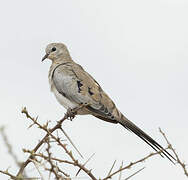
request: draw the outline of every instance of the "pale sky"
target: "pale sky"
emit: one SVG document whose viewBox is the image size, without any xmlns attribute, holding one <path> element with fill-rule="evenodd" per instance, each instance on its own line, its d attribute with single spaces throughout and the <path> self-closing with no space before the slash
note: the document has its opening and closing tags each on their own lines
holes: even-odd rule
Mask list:
<svg viewBox="0 0 188 180">
<path fill-rule="evenodd" d="M 187 139 L 188 117 L 188 42 L 188 2 L 184 0 L 102 0 L 91 1 L 87 0 L 68 1 L 62 0 L 37 0 L 29 1 L 19 0 L 15 1 L 8 0 L 0 2 L 0 20 L 1 24 L 0 35 L 1 66 L 0 75 L 1 88 L 0 99 L 0 126 L 5 125 L 8 137 L 20 160 L 25 160 L 28 156 L 22 153 L 22 148 L 32 149 L 43 135 L 39 129 L 35 128 L 27 129 L 30 123 L 20 112 L 25 105 L 33 116 L 39 115 L 40 122 L 44 123 L 48 120 L 54 121 L 58 120 L 64 115 L 65 109 L 59 105 L 49 88 L 48 79 L 49 61 L 41 63 L 46 45 L 52 42 L 62 42 L 66 44 L 73 59 L 80 64 L 95 78 L 114 101 L 122 113 L 149 134 L 161 144 L 165 146 L 165 141 L 158 130 L 159 126 L 164 131 L 183 160 L 188 163 L 188 143 Z M 125 164 L 138 159 L 154 151 L 136 136 L 120 126 L 104 122 L 90 116 L 78 116 L 72 122 L 68 121 L 62 125 L 86 159 L 94 152 L 96 157 L 87 165 L 97 177 L 104 177 L 109 170 L 114 160 L 117 159 L 117 169 L 123 159 Z M 143 166 L 147 168 L 131 179 L 137 180 L 144 179 L 152 180 L 165 179 L 182 180 L 186 179 L 181 168 L 172 165 L 168 160 L 157 156 L 123 173 L 125 178 Z M 10 168 L 10 172 L 16 172 L 16 168 L 12 158 L 8 156 L 6 148 L 0 136 L 0 169 Z M 0 175 L 0 179 L 7 179 L 7 176 Z"/>
</svg>

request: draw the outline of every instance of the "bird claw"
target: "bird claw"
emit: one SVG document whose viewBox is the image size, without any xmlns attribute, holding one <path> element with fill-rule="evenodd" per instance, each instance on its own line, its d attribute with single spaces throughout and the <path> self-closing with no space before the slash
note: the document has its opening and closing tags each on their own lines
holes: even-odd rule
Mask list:
<svg viewBox="0 0 188 180">
<path fill-rule="evenodd" d="M 71 120 L 74 119 L 77 114 L 77 111 L 81 109 L 86 106 L 86 104 L 84 105 L 85 104 L 80 104 L 79 106 L 72 109 L 70 108 L 68 108 L 66 114 L 65 114 L 67 118 L 67 119 Z"/>
<path fill-rule="evenodd" d="M 74 119 L 76 114 L 77 114 L 77 112 L 75 108 L 74 109 L 68 108 L 66 114 L 67 119 L 72 120 Z"/>
</svg>

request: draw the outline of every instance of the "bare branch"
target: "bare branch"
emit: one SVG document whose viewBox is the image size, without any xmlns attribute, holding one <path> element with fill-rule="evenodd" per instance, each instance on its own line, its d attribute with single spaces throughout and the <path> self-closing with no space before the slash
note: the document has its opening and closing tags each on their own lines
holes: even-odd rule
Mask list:
<svg viewBox="0 0 188 180">
<path fill-rule="evenodd" d="M 46 150 L 48 155 L 48 161 L 50 165 L 51 166 L 50 171 L 51 172 L 55 175 L 56 179 L 61 179 L 62 177 L 62 176 L 58 174 L 58 169 L 56 165 L 55 166 L 53 162 L 52 162 L 50 149 L 51 147 L 49 141 L 49 136 L 46 140 L 47 146 Z"/>
<path fill-rule="evenodd" d="M 95 154 L 94 152 L 83 165 L 84 166 L 90 161 Z M 81 167 L 76 174 L 76 177 L 78 175 L 81 170 Z"/>
<path fill-rule="evenodd" d="M 128 165 L 118 170 L 113 173 L 112 173 L 106 177 L 102 179 L 105 180 L 106 180 L 117 174 L 121 171 L 126 170 L 124 169 L 129 169 L 136 164 L 143 162 L 148 159 L 152 157 L 153 156 L 158 155 L 162 153 L 162 151 L 157 151 L 159 152 L 152 153 L 148 155 L 143 158 L 141 158 L 141 159 L 134 162 L 132 162 Z M 167 147 L 166 149 L 168 149 Z"/>
<path fill-rule="evenodd" d="M 60 127 L 61 130 L 67 138 L 72 145 L 81 157 L 83 158 L 82 154 L 80 152 L 76 146 L 75 146 L 73 142 L 70 138 L 65 131 L 66 130 L 64 130 L 61 128 Z"/>
<path fill-rule="evenodd" d="M 181 166 L 183 170 L 185 175 L 188 177 L 188 171 L 187 171 L 185 163 L 182 162 L 179 157 L 175 150 L 172 146 L 168 139 L 167 138 L 165 134 L 161 129 L 160 127 L 159 129 L 160 133 L 162 134 L 166 141 L 168 145 L 168 149 L 169 147 L 170 151 L 171 149 L 174 154 L 176 158 L 177 163 Z"/>
<path fill-rule="evenodd" d="M 26 161 L 21 165 L 21 167 L 18 172 L 17 175 L 18 176 L 23 173 L 24 170 L 26 166 L 30 163 L 32 158 L 33 158 L 31 154 Z M 65 119 L 66 120 L 68 117 L 66 113 L 65 116 L 59 121 L 58 122 L 53 128 L 49 130 L 51 132 L 49 133 L 53 133 L 56 130 L 62 127 L 61 126 L 61 125 Z M 48 132 L 43 138 L 35 147 L 33 150 L 33 152 L 36 152 L 45 141 L 45 139 L 49 136 Z M 27 118 L 31 119 L 33 122 L 34 123 L 37 119 L 32 118 L 28 113 L 26 108 L 27 107 L 23 108 L 22 113 L 24 113 L 25 114 Z"/>
<path fill-rule="evenodd" d="M 15 179 L 16 180 L 17 177 L 9 173 L 8 170 L 4 171 L 0 170 L 0 173 L 4 174 L 8 176 L 12 179 Z"/>
<path fill-rule="evenodd" d="M 49 174 L 49 179 L 54 178 L 60 180 L 70 180 L 74 178 L 78 175 L 81 170 L 86 174 L 93 180 L 97 180 L 96 176 L 87 168 L 86 169 L 86 164 L 90 161 L 94 154 L 90 157 L 88 159 L 85 163 L 80 163 L 78 159 L 75 158 L 71 150 L 67 149 L 67 144 L 65 144 L 63 140 L 59 137 L 57 129 L 61 130 L 72 145 L 81 156 L 82 156 L 70 138 L 65 131 L 64 131 L 61 126 L 65 119 L 71 119 L 75 117 L 76 113 L 71 115 L 69 110 L 62 119 L 52 128 L 49 128 L 49 121 L 43 125 L 38 122 L 38 118 L 31 117 L 26 108 L 22 109 L 22 113 L 26 115 L 27 118 L 31 120 L 32 124 L 28 127 L 36 126 L 47 134 L 38 143 L 33 150 L 29 150 L 23 149 L 24 153 L 29 153 L 28 159 L 21 165 L 17 175 L 13 175 L 7 171 L 9 170 L 4 171 L 0 170 L 0 173 L 4 174 L 15 180 L 22 179 L 22 180 L 31 179 L 35 178 L 29 178 L 24 175 L 25 169 L 30 162 L 33 162 L 35 167 L 34 168 L 38 171 L 40 175 L 40 179 L 44 179 L 43 175 L 39 169 L 39 166 L 43 165 L 43 169 Z M 116 161 L 115 159 L 109 172 L 106 177 L 100 180 L 108 180 L 114 176 L 119 174 L 119 180 L 123 179 L 122 178 L 122 171 L 129 169 L 139 163 L 141 163 L 155 155 L 161 155 L 163 150 L 150 154 L 136 161 L 130 162 L 127 166 L 123 165 L 123 160 L 121 165 L 118 169 L 113 171 Z M 182 162 L 178 156 L 175 150 L 170 143 L 162 130 L 160 128 L 160 132 L 166 140 L 168 147 L 164 150 L 169 149 L 173 152 L 175 156 L 175 160 L 183 169 L 186 176 L 188 177 L 188 172 L 185 163 Z M 18 159 L 14 153 L 6 135 L 4 131 L 4 127 L 0 128 L 0 132 L 7 147 L 10 155 L 14 158 L 15 162 L 19 165 Z M 56 147 L 63 150 L 63 151 L 67 157 L 64 159 L 56 157 L 52 154 L 52 143 Z M 75 177 L 72 177 L 65 171 L 62 169 L 67 167 L 72 166 L 80 169 L 77 172 Z M 144 167 L 134 173 L 125 179 L 123 180 L 128 180 L 143 170 L 146 167 Z M 45 152 L 44 149 L 40 150 L 42 145 L 46 147 Z M 57 133 L 53 133 L 55 130 Z M 42 164 L 43 161 L 46 164 Z M 68 160 L 66 160 L 68 156 Z M 38 179 L 37 177 L 34 179 Z"/>
<path fill-rule="evenodd" d="M 40 176 L 41 177 L 37 179 L 45 180 L 40 170 L 39 169 L 39 163 L 34 159 L 32 159 L 31 162 L 33 162 L 34 165 L 38 172 Z"/>
<path fill-rule="evenodd" d="M 122 172 L 123 171 L 120 171 L 119 176 L 119 180 L 121 180 Z M 123 166 L 123 160 L 120 167 L 121 170 Z"/>
<path fill-rule="evenodd" d="M 142 168 L 131 175 L 124 180 L 127 180 L 134 176 L 140 172 L 144 169 L 146 168 L 144 167 Z"/>
<path fill-rule="evenodd" d="M 65 144 L 62 143 L 60 139 L 53 135 L 52 133 L 54 130 L 52 132 L 52 129 L 48 129 L 46 124 L 46 127 L 45 125 L 43 126 L 39 123 L 38 122 L 35 118 L 31 117 L 25 107 L 22 111 L 26 116 L 28 118 L 34 123 L 41 129 L 47 133 L 45 137 L 44 137 L 42 141 L 39 142 L 40 144 L 39 148 L 43 143 L 44 143 L 49 136 L 56 141 L 59 146 L 62 147 L 67 154 L 71 159 L 73 161 L 74 165 L 82 169 L 86 174 L 92 178 L 92 180 L 97 180 L 95 176 L 91 173 L 91 170 L 89 170 L 86 168 L 75 159 L 72 153 L 72 152 L 67 149 Z M 61 128 L 61 124 L 64 120 L 68 118 L 68 112 L 63 119 L 59 122 L 58 123 L 53 129 L 57 126 L 57 128 L 55 130 L 59 128 Z M 24 165 L 23 165 L 21 170 L 18 172 L 23 172 L 23 170 L 27 165 L 25 162 Z M 36 150 L 35 148 L 32 152 L 36 153 L 34 152 L 36 152 L 38 148 L 38 146 Z M 33 153 L 28 157 L 33 157 L 32 155 Z M 30 160 L 29 161 L 30 163 Z"/>
<path fill-rule="evenodd" d="M 109 176 L 111 173 L 115 165 L 116 161 L 115 159 L 114 163 L 113 163 L 111 168 L 107 176 Z"/>
</svg>

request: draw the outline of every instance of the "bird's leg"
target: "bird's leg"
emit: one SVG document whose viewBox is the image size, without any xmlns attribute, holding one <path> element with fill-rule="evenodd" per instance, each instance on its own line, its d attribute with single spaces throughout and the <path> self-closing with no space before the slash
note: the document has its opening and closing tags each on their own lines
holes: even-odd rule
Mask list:
<svg viewBox="0 0 188 180">
<path fill-rule="evenodd" d="M 69 108 L 68 107 L 66 114 L 64 115 L 68 118 L 67 119 L 71 120 L 74 119 L 74 118 L 77 113 L 74 109 L 76 108 L 73 109 Z"/>
<path fill-rule="evenodd" d="M 79 106 L 72 109 L 73 108 L 68 108 L 66 114 L 65 114 L 68 119 L 70 120 L 74 119 L 77 114 L 77 111 L 84 107 L 83 103 L 82 105 L 81 103 Z"/>
</svg>

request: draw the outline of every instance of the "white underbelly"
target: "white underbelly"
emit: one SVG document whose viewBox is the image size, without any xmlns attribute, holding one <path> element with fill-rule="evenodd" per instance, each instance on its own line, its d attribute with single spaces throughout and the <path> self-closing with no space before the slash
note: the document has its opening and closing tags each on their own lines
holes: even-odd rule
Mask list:
<svg viewBox="0 0 188 180">
<path fill-rule="evenodd" d="M 52 89 L 52 91 L 54 94 L 59 103 L 63 106 L 65 106 L 63 107 L 67 109 L 70 108 L 72 109 L 78 106 L 77 104 L 73 103 L 68 99 L 58 92 L 54 86 Z"/>
</svg>

